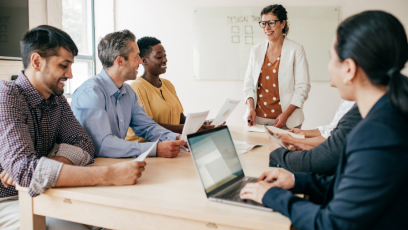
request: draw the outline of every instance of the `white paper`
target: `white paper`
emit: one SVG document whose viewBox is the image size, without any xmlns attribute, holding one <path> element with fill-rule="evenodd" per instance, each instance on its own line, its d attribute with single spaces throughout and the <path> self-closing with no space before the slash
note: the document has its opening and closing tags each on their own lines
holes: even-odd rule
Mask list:
<svg viewBox="0 0 408 230">
<path fill-rule="evenodd" d="M 247 129 L 247 130 L 251 132 L 265 132 L 265 131 L 262 125 L 255 125 L 250 127 Z"/>
<path fill-rule="evenodd" d="M 295 138 L 303 139 L 306 137 L 303 135 L 301 135 L 289 132 L 285 130 L 272 126 L 265 126 L 273 132 L 276 133 L 283 133 L 288 134 Z M 263 125 L 256 125 L 247 129 L 248 131 L 255 132 L 265 132 Z"/>
<path fill-rule="evenodd" d="M 224 104 L 211 124 L 212 125 L 213 125 L 216 127 L 222 125 L 228 118 L 237 106 L 241 100 L 235 100 L 227 98 Z"/>
<path fill-rule="evenodd" d="M 183 128 L 182 135 L 180 139 L 187 141 L 187 140 L 186 136 L 193 133 L 196 133 L 200 128 L 203 124 L 207 117 L 209 113 L 209 111 L 204 111 L 206 112 L 192 113 L 187 114 L 186 120 Z"/>
<path fill-rule="evenodd" d="M 256 144 L 250 143 L 239 141 L 233 141 L 236 151 L 238 155 L 245 153 L 253 149 L 254 147 L 261 146 L 261 144 Z"/>
<path fill-rule="evenodd" d="M 132 160 L 133 161 L 144 161 L 145 159 L 149 154 L 154 147 L 155 146 L 157 146 L 157 144 L 160 138 L 155 142 L 151 144 L 153 145 L 147 150 L 143 153 L 139 155 L 136 159 Z"/>
<path fill-rule="evenodd" d="M 297 134 L 290 132 L 287 131 L 273 126 L 265 126 L 273 132 L 276 133 L 283 133 L 288 134 L 295 138 L 303 139 L 306 137 L 303 135 Z"/>
</svg>

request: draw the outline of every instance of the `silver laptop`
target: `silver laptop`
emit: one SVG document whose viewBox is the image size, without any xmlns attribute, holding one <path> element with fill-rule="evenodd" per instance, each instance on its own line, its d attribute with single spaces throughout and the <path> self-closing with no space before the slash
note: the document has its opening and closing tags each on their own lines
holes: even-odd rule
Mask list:
<svg viewBox="0 0 408 230">
<path fill-rule="evenodd" d="M 242 200 L 239 195 L 242 188 L 248 183 L 258 182 L 256 177 L 245 177 L 237 153 L 227 126 L 223 126 L 221 127 L 193 134 L 187 135 L 188 144 L 194 161 L 208 199 L 214 201 L 237 205 L 258 209 L 269 211 L 273 210 L 262 205 L 251 200 Z"/>
</svg>

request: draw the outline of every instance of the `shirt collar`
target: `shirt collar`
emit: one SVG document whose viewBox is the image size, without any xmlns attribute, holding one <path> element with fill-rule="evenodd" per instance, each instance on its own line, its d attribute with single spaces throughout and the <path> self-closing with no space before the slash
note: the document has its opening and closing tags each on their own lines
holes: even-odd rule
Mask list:
<svg viewBox="0 0 408 230">
<path fill-rule="evenodd" d="M 22 70 L 15 81 L 16 84 L 23 89 L 24 93 L 27 97 L 30 103 L 34 108 L 42 103 L 46 104 L 47 99 L 46 101 L 43 96 L 34 88 L 28 80 L 23 71 Z M 57 104 L 58 106 L 58 100 L 57 100 L 55 95 L 51 95 L 49 99 L 47 100 L 52 104 Z"/>
<path fill-rule="evenodd" d="M 122 95 L 126 93 L 125 87 L 122 86 L 120 89 L 118 88 L 117 87 L 113 81 L 110 77 L 106 72 L 104 69 L 102 69 L 99 75 L 100 75 L 107 88 L 109 95 L 110 96 L 115 95 L 113 94 L 119 93 Z"/>
</svg>

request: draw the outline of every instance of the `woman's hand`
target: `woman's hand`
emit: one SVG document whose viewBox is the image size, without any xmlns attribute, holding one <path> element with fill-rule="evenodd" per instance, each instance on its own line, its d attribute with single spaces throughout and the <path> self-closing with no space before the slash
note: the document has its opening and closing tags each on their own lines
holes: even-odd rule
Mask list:
<svg viewBox="0 0 408 230">
<path fill-rule="evenodd" d="M 271 151 L 271 152 L 281 147 L 282 146 L 278 144 L 275 140 L 270 137 L 269 136 L 270 143 L 271 143 L 269 147 L 269 148 Z"/>
<path fill-rule="evenodd" d="M 274 123 L 274 127 L 281 128 L 285 126 L 288 118 L 290 117 L 285 113 L 283 113 L 279 115 L 276 119 Z"/>
<path fill-rule="evenodd" d="M 295 142 L 295 138 L 293 138 L 290 134 L 284 133 L 276 133 L 276 136 L 284 142 L 288 144 L 293 144 Z"/>
<path fill-rule="evenodd" d="M 254 106 L 254 99 L 252 98 L 248 98 L 247 101 L 248 108 L 249 110 L 249 114 L 247 118 L 249 128 L 250 127 L 256 125 L 256 112 Z"/>
<path fill-rule="evenodd" d="M 273 185 L 264 181 L 259 181 L 261 182 L 254 183 L 250 183 L 246 184 L 244 188 L 241 191 L 240 195 L 241 199 L 249 199 L 259 203 L 262 204 L 262 200 L 265 194 L 270 188 L 274 187 Z"/>
<path fill-rule="evenodd" d="M 256 125 L 256 113 L 255 109 L 251 108 L 253 109 L 250 109 L 249 116 L 247 118 L 248 121 L 251 120 L 252 120 L 252 122 L 248 122 L 248 125 L 250 127 Z"/>
<path fill-rule="evenodd" d="M 295 143 L 291 145 L 295 148 L 294 150 L 300 151 L 305 150 L 309 150 L 313 148 L 313 146 L 308 145 L 300 143 Z"/>
<path fill-rule="evenodd" d="M 288 119 L 292 114 L 298 107 L 292 104 L 290 104 L 288 108 L 281 114 L 279 115 L 275 121 L 274 126 L 278 128 L 281 128 L 285 126 L 287 122 Z"/>
<path fill-rule="evenodd" d="M 213 125 L 202 125 L 198 131 L 196 132 L 200 132 L 206 130 L 215 128 L 215 126 Z"/>
<path fill-rule="evenodd" d="M 305 135 L 306 136 L 305 132 L 302 130 L 297 128 L 293 128 L 293 129 L 287 131 L 290 132 L 301 135 Z"/>
<path fill-rule="evenodd" d="M 263 173 L 258 179 L 258 183 L 248 183 L 241 191 L 240 195 L 242 199 L 249 199 L 257 202 L 262 204 L 262 200 L 265 194 L 270 188 L 275 187 L 279 187 L 283 189 L 290 189 L 294 187 L 294 181 L 293 174 L 283 169 L 276 169 Z"/>
</svg>

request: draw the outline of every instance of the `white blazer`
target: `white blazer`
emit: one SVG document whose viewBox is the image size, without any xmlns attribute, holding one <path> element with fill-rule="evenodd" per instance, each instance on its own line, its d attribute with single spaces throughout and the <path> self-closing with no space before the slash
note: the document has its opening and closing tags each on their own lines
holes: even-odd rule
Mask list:
<svg viewBox="0 0 408 230">
<path fill-rule="evenodd" d="M 303 105 L 307 98 L 310 90 L 310 80 L 308 64 L 303 46 L 295 42 L 285 38 L 283 43 L 278 74 L 279 92 L 282 111 L 284 111 L 292 104 L 298 107 L 288 119 L 286 125 L 290 129 L 302 124 L 304 120 Z M 268 47 L 268 41 L 264 41 L 254 46 L 251 50 L 249 61 L 244 82 L 244 95 L 245 101 L 251 97 L 254 99 L 254 108 L 256 108 L 257 100 L 257 90 L 258 80 Z M 248 107 L 244 117 L 245 122 L 247 125 L 247 118 L 249 114 L 249 110 Z"/>
</svg>

